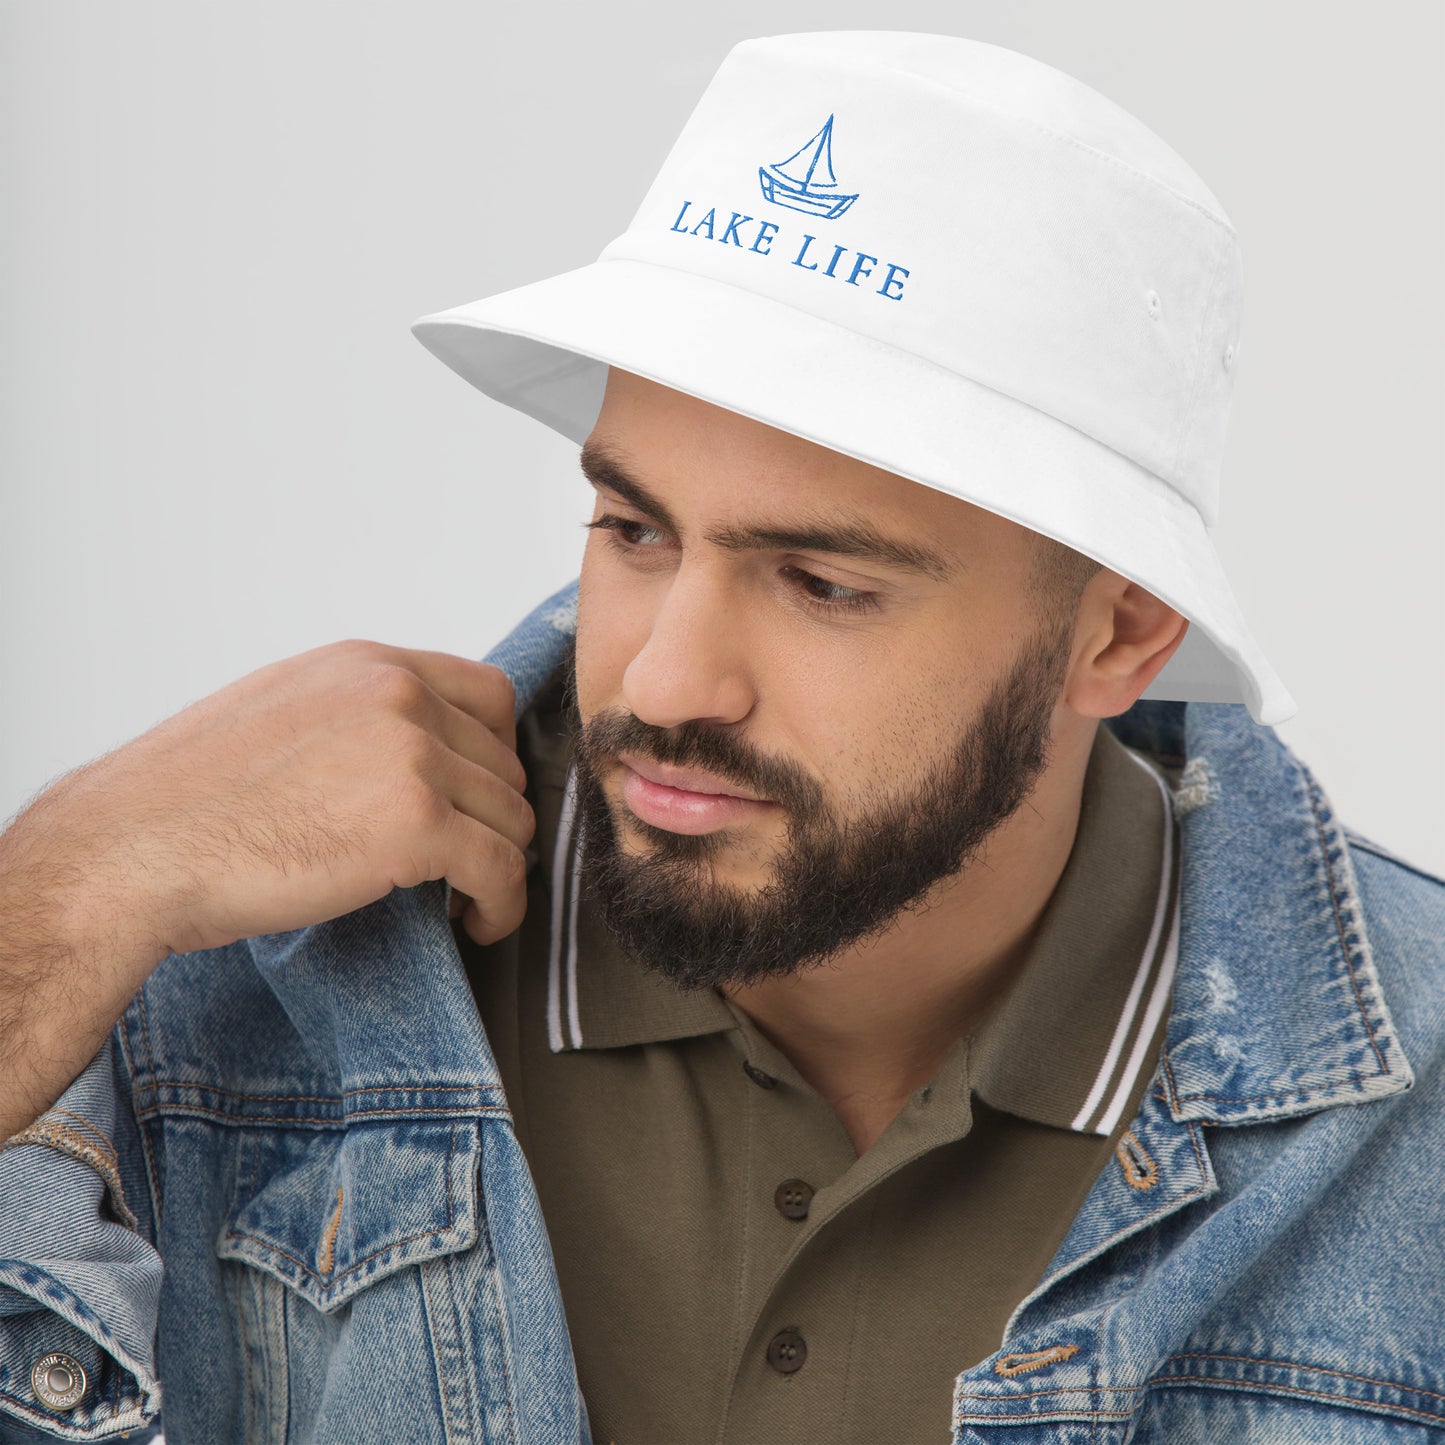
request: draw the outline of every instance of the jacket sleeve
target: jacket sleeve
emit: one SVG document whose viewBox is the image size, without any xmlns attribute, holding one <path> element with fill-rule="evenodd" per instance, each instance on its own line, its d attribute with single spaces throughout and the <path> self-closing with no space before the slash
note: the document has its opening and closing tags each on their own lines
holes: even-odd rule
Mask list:
<svg viewBox="0 0 1445 1445">
<path fill-rule="evenodd" d="M 155 1340 L 162 1273 L 143 1155 L 121 1051 L 114 1033 L 50 1111 L 0 1145 L 0 1441 L 59 1438 L 84 1441 L 114 1438 L 146 1426 L 160 1410 L 160 1392 L 155 1369 Z M 46 1404 L 33 1387 L 32 1374 L 52 1355 L 61 1355 L 58 1372 L 47 1375 L 52 1389 L 79 1365 L 85 1376 L 85 1391 L 74 1404 Z"/>
</svg>

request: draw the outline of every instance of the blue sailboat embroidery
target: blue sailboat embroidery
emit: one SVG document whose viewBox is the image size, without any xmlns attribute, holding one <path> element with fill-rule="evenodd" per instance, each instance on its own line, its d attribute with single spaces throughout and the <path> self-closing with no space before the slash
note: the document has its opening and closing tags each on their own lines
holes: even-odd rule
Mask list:
<svg viewBox="0 0 1445 1445">
<path fill-rule="evenodd" d="M 843 214 L 857 198 L 857 193 L 841 194 L 832 166 L 831 139 L 834 116 L 830 114 L 822 128 L 795 152 L 784 160 L 759 169 L 759 179 L 764 198 L 771 203 L 828 219 L 835 219 Z"/>
</svg>

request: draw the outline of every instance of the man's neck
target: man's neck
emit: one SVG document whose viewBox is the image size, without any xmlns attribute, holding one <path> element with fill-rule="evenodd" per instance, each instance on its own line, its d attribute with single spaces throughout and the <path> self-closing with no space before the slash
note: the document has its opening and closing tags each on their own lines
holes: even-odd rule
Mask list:
<svg viewBox="0 0 1445 1445">
<path fill-rule="evenodd" d="M 1004 991 L 1027 955 L 1031 936 L 1067 864 L 1077 833 L 1084 779 L 1096 723 L 1057 748 L 1033 794 L 960 872 L 934 889 L 925 908 L 903 913 L 894 927 L 825 964 L 788 977 L 721 989 L 834 1108 L 862 1155 L 914 1092 L 932 1079 L 953 1042 L 972 1032 Z"/>
</svg>

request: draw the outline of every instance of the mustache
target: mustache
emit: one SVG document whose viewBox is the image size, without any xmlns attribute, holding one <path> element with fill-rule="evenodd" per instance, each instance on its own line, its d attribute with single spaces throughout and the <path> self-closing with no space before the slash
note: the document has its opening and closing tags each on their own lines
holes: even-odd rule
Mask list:
<svg viewBox="0 0 1445 1445">
<path fill-rule="evenodd" d="M 659 763 L 700 768 L 805 817 L 821 809 L 824 793 L 816 780 L 792 763 L 769 756 L 726 728 L 690 721 L 671 728 L 656 727 L 623 710 L 613 709 L 600 711 L 575 733 L 575 748 L 594 772 L 602 761 L 624 751 Z"/>
</svg>

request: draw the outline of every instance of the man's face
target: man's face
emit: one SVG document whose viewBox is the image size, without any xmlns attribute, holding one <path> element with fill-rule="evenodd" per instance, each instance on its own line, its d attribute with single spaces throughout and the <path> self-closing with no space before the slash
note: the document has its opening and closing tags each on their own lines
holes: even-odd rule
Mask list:
<svg viewBox="0 0 1445 1445">
<path fill-rule="evenodd" d="M 582 568 L 575 673 L 578 784 L 586 876 L 615 932 L 643 961 L 690 989 L 796 973 L 880 932 L 955 876 L 1026 798 L 1043 767 L 1073 638 L 1072 617 L 1044 603 L 1034 582 L 1035 534 L 985 510 L 614 368 L 582 462 L 598 494 Z"/>
</svg>

